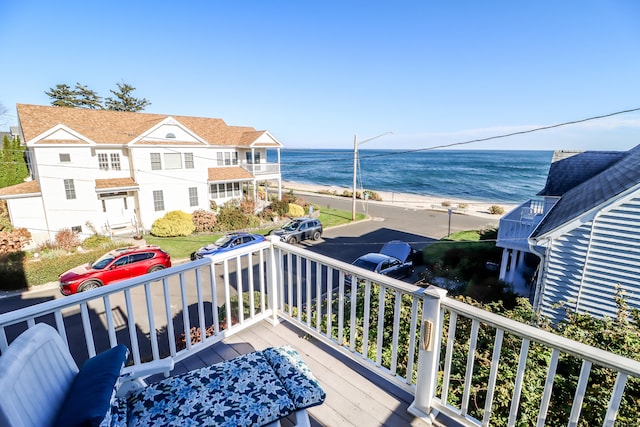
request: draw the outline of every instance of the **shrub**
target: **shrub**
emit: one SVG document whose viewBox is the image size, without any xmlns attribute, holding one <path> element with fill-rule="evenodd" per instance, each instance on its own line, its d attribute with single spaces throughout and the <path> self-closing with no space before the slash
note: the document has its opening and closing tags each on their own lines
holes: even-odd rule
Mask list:
<svg viewBox="0 0 640 427">
<path fill-rule="evenodd" d="M 192 234 L 195 229 L 191 214 L 181 211 L 172 211 L 165 214 L 165 216 L 154 221 L 151 230 L 151 234 L 158 237 L 167 237 L 188 236 Z"/>
<path fill-rule="evenodd" d="M 368 195 L 368 200 L 378 201 L 382 201 L 382 197 L 376 192 L 375 191 L 367 190 L 366 192 Z"/>
<path fill-rule="evenodd" d="M 495 226 L 488 226 L 486 227 L 478 230 L 478 232 L 480 240 L 497 240 L 498 230 Z"/>
<path fill-rule="evenodd" d="M 111 243 L 111 238 L 97 234 L 93 234 L 82 242 L 82 247 L 86 249 L 93 249 L 98 248 Z"/>
<path fill-rule="evenodd" d="M 291 217 L 299 217 L 304 216 L 305 212 L 304 208 L 302 206 L 292 203 L 291 202 L 288 206 L 288 215 Z"/>
<path fill-rule="evenodd" d="M 217 217 L 215 213 L 210 211 L 200 209 L 193 212 L 192 217 L 193 222 L 195 227 L 195 231 L 200 233 L 207 232 L 211 232 L 215 231 L 217 223 Z"/>
<path fill-rule="evenodd" d="M 459 203 L 458 206 L 459 209 L 466 209 L 468 208 L 468 204 L 466 203 Z"/>
<path fill-rule="evenodd" d="M 442 201 L 441 204 L 443 207 L 449 207 L 451 206 L 451 202 L 449 201 Z"/>
<path fill-rule="evenodd" d="M 282 195 L 282 201 L 288 204 L 292 203 L 296 203 L 297 199 L 297 197 L 294 193 L 293 190 L 289 190 L 287 193 Z"/>
<path fill-rule="evenodd" d="M 56 233 L 55 238 L 55 243 L 58 248 L 68 251 L 77 247 L 80 246 L 81 242 L 77 234 L 69 228 L 63 228 Z"/>
<path fill-rule="evenodd" d="M 26 229 L 22 228 L 17 228 L 10 231 L 0 231 L 0 254 L 6 254 L 16 252 L 21 252 L 24 246 L 31 240 L 31 236 L 30 232 Z"/>
<path fill-rule="evenodd" d="M 281 217 L 286 215 L 288 211 L 289 206 L 287 202 L 275 200 L 271 202 L 271 208 L 276 215 L 281 216 Z"/>
<path fill-rule="evenodd" d="M 209 207 L 211 211 L 217 211 L 218 209 L 217 203 L 213 200 L 210 200 L 209 203 L 210 206 Z"/>
<path fill-rule="evenodd" d="M 255 202 L 254 200 L 247 197 L 244 197 L 240 202 L 239 206 L 242 212 L 246 214 L 253 214 L 255 211 Z"/>
<path fill-rule="evenodd" d="M 493 205 L 489 207 L 489 213 L 495 215 L 500 215 L 504 214 L 504 208 L 501 206 L 497 205 Z"/>
<path fill-rule="evenodd" d="M 220 210 L 217 218 L 218 224 L 218 228 L 222 231 L 226 231 L 250 228 L 256 226 L 260 221 L 257 216 L 245 214 L 240 207 L 232 203 L 226 203 Z"/>
</svg>

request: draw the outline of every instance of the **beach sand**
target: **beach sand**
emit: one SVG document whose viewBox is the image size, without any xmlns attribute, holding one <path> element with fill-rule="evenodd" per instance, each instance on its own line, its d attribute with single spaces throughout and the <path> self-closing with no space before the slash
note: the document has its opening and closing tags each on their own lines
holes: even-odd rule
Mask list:
<svg viewBox="0 0 640 427">
<path fill-rule="evenodd" d="M 377 201 L 369 200 L 368 203 L 375 204 L 383 204 L 414 209 L 437 210 L 446 211 L 450 208 L 456 213 L 476 216 L 494 219 L 498 219 L 505 214 L 509 212 L 518 205 L 496 202 L 496 203 L 468 200 L 451 197 L 442 197 L 419 195 L 406 193 L 388 192 L 372 190 L 376 192 L 382 199 L 382 201 Z M 282 181 L 283 192 L 291 190 L 298 192 L 303 192 L 342 195 L 345 190 L 351 193 L 351 188 L 321 185 L 303 183 L 288 181 Z M 504 211 L 503 215 L 491 214 L 489 211 L 493 205 L 502 207 Z M 365 202 L 358 198 L 358 203 Z"/>
</svg>

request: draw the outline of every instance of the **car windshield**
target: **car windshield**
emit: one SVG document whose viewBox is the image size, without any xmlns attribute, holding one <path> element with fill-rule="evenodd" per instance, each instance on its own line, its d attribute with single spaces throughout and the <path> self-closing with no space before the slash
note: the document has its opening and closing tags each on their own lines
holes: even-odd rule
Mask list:
<svg viewBox="0 0 640 427">
<path fill-rule="evenodd" d="M 90 263 L 90 267 L 93 269 L 97 269 L 98 270 L 103 269 L 116 257 L 110 253 L 107 253 L 91 264 Z"/>
<path fill-rule="evenodd" d="M 292 221 L 283 226 L 283 230 L 288 231 L 296 231 L 298 228 L 300 224 L 300 222 L 298 221 Z"/>
<path fill-rule="evenodd" d="M 230 244 L 233 239 L 231 236 L 224 236 L 215 241 L 215 245 L 219 247 L 226 247 Z"/>
<path fill-rule="evenodd" d="M 374 271 L 377 265 L 376 263 L 362 259 L 358 259 L 352 264 L 358 267 L 366 269 L 372 271 Z"/>
</svg>

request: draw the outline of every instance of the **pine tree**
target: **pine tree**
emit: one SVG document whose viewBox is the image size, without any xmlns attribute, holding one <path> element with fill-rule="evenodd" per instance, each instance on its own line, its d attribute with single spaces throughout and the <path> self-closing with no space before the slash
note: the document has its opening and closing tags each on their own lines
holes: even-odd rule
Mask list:
<svg viewBox="0 0 640 427">
<path fill-rule="evenodd" d="M 51 105 L 59 107 L 76 107 L 78 102 L 77 99 L 77 94 L 69 85 L 65 84 L 57 84 L 55 88 L 50 88 L 49 90 L 44 93 L 52 99 Z"/>
<path fill-rule="evenodd" d="M 136 98 L 130 95 L 135 89 L 135 88 L 123 82 L 117 84 L 119 91 L 109 90 L 116 98 L 109 97 L 105 99 L 105 108 L 109 110 L 121 111 L 136 112 L 143 110 L 146 107 L 151 104 L 147 99 L 143 98 L 142 99 Z"/>
<path fill-rule="evenodd" d="M 102 109 L 102 99 L 95 91 L 88 89 L 86 85 L 81 85 L 80 83 L 76 83 L 75 90 L 74 90 L 76 97 L 76 103 L 75 107 L 79 108 L 96 109 Z"/>
</svg>

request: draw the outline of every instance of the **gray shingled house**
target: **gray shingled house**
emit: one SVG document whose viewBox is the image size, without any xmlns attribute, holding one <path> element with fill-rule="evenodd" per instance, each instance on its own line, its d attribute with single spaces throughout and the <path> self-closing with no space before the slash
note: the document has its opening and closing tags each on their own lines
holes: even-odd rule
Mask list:
<svg viewBox="0 0 640 427">
<path fill-rule="evenodd" d="M 567 309 L 600 317 L 613 317 L 617 314 L 616 292 L 621 291 L 630 307 L 640 309 L 640 145 L 626 152 L 592 151 L 555 151 L 545 187 L 539 194 L 540 198 L 527 201 L 503 217 L 500 222 L 497 246 L 504 248 L 499 278 L 513 285 L 516 292 L 530 297 L 536 311 L 557 320 L 562 319 Z"/>
</svg>

